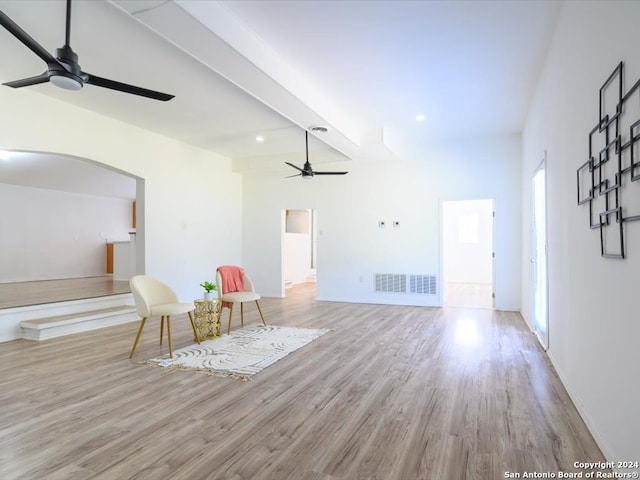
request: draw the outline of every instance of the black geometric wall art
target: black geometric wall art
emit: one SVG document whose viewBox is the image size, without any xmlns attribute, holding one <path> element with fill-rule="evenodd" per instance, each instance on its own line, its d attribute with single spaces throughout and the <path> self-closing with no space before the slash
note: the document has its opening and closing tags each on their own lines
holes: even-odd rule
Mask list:
<svg viewBox="0 0 640 480">
<path fill-rule="evenodd" d="M 607 226 L 610 219 L 608 215 L 603 217 L 599 216 L 601 212 L 605 212 L 610 210 L 609 205 L 609 195 L 596 195 L 589 203 L 589 217 L 590 225 L 589 225 L 591 229 L 601 229 L 603 220 Z"/>
<path fill-rule="evenodd" d="M 640 131 L 640 119 L 630 126 L 629 142 L 630 146 L 629 151 L 629 167 L 631 175 L 631 181 L 636 181 L 640 180 Z"/>
<path fill-rule="evenodd" d="M 592 161 L 589 160 L 579 167 L 577 173 L 577 183 L 578 205 L 581 205 L 586 203 L 593 199 L 593 191 L 595 178 L 594 177 L 594 171 Z"/>
<path fill-rule="evenodd" d="M 602 131 L 616 118 L 620 115 L 622 110 L 623 68 L 623 62 L 620 62 L 600 89 L 599 96 L 599 123 L 600 131 Z"/>
<path fill-rule="evenodd" d="M 600 232 L 601 256 L 608 258 L 624 258 L 623 222 L 620 213 L 620 208 L 610 210 L 600 213 Z M 609 220 L 610 216 L 615 218 L 615 222 Z M 616 228 L 607 228 L 611 223 Z"/>
<path fill-rule="evenodd" d="M 577 168 L 577 205 L 589 205 L 589 225 L 591 229 L 598 229 L 600 236 L 601 256 L 608 258 L 625 258 L 625 222 L 640 220 L 640 79 L 625 94 L 624 89 L 624 65 L 621 61 L 606 80 L 599 90 L 599 119 L 588 135 L 589 158 Z"/>
</svg>

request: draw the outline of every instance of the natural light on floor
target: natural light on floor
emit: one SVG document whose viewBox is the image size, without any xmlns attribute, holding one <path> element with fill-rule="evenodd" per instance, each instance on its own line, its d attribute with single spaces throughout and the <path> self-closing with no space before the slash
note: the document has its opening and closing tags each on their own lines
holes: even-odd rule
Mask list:
<svg viewBox="0 0 640 480">
<path fill-rule="evenodd" d="M 471 317 L 463 317 L 458 320 L 455 330 L 455 336 L 454 340 L 456 345 L 467 347 L 477 346 L 481 343 L 482 339 L 478 329 L 477 320 Z"/>
</svg>

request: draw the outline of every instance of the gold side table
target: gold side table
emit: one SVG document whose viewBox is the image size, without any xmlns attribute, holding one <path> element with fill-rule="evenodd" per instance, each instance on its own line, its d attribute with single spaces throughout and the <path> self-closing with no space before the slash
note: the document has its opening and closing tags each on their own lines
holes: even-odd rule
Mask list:
<svg viewBox="0 0 640 480">
<path fill-rule="evenodd" d="M 220 324 L 220 317 L 222 309 L 222 302 L 217 299 L 212 300 L 194 300 L 195 309 L 194 316 L 194 322 L 200 339 L 211 339 L 220 337 L 221 333 Z"/>
</svg>

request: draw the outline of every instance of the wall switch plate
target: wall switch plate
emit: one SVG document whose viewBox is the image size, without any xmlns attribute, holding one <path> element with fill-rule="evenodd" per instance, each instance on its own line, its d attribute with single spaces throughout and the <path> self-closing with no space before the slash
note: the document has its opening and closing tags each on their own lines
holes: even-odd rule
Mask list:
<svg viewBox="0 0 640 480">
<path fill-rule="evenodd" d="M 400 222 L 398 221 L 393 221 L 393 227 L 398 227 L 400 226 Z"/>
<path fill-rule="evenodd" d="M 379 220 L 378 225 L 380 228 L 384 228 L 385 226 L 385 221 L 380 221 Z"/>
</svg>

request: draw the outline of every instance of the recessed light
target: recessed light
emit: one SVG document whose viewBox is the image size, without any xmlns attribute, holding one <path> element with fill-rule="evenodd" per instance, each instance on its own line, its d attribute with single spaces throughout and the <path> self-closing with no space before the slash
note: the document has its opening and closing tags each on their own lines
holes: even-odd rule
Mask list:
<svg viewBox="0 0 640 480">
<path fill-rule="evenodd" d="M 425 120 L 425 116 L 422 114 L 418 114 L 417 116 L 416 114 L 415 120 L 419 122 L 423 122 Z"/>
<path fill-rule="evenodd" d="M 256 136 L 256 138 L 255 138 L 258 143 L 260 143 L 264 142 L 264 137 L 262 136 Z"/>
</svg>

